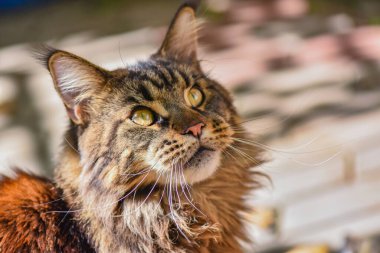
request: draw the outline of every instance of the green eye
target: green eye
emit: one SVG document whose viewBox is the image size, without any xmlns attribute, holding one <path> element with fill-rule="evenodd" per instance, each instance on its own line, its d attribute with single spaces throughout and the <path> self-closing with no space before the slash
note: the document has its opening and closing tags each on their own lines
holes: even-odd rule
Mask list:
<svg viewBox="0 0 380 253">
<path fill-rule="evenodd" d="M 136 110 L 133 114 L 131 120 L 136 124 L 144 126 L 149 126 L 153 124 L 154 122 L 154 117 L 153 112 L 147 109 L 138 109 L 140 110 Z"/>
<path fill-rule="evenodd" d="M 198 107 L 203 101 L 203 94 L 199 89 L 195 88 L 191 88 L 188 92 L 187 97 L 187 99 L 191 106 L 196 107 Z"/>
</svg>

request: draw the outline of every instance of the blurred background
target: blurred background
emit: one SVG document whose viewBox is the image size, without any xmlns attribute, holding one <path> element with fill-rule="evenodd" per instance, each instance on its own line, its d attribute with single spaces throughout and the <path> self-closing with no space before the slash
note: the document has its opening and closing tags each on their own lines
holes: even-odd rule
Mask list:
<svg viewBox="0 0 380 253">
<path fill-rule="evenodd" d="M 247 252 L 261 252 L 322 253 L 329 252 L 352 253 L 380 253 L 380 4 L 378 0 L 204 0 L 198 14 L 205 21 L 200 36 L 202 67 L 223 84 L 233 93 L 238 111 L 247 120 L 244 124 L 247 130 L 255 136 L 257 145 L 267 150 L 269 162 L 259 168 L 271 176 L 273 182 L 256 193 L 250 201 L 258 208 L 248 216 L 253 225 L 248 229 L 256 241 L 255 246 L 247 245 Z M 63 107 L 55 92 L 48 72 L 31 57 L 30 43 L 45 42 L 53 46 L 70 51 L 106 68 L 116 68 L 146 57 L 157 49 L 164 35 L 168 23 L 179 5 L 179 0 L 108 1 L 104 0 L 81 1 L 35 0 L 0 0 L 0 172 L 9 173 L 10 166 L 20 166 L 36 173 L 51 176 L 54 162 L 67 121 Z"/>
</svg>

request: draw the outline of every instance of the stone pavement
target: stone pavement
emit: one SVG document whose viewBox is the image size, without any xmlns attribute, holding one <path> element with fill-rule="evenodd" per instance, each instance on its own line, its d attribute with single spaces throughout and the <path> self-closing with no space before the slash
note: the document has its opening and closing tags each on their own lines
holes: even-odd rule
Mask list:
<svg viewBox="0 0 380 253">
<path fill-rule="evenodd" d="M 225 22 L 205 23 L 201 38 L 203 66 L 213 78 L 217 79 L 234 93 L 237 108 L 246 120 L 244 126 L 257 140 L 256 145 L 266 149 L 269 162 L 260 167 L 273 179 L 250 200 L 258 209 L 248 217 L 258 224 L 248 227 L 256 241 L 255 250 L 266 252 L 284 252 L 293 245 L 307 245 L 316 247 L 307 249 L 298 248 L 290 252 L 345 252 L 376 253 L 380 251 L 375 239 L 380 230 L 380 75 L 379 67 L 380 53 L 380 26 L 354 26 L 350 16 L 343 14 L 332 15 L 323 19 L 307 15 L 309 2 L 302 0 L 276 0 L 267 2 L 239 1 L 220 1 L 225 4 L 210 5 L 211 11 L 221 11 Z M 0 48 L 0 170 L 11 165 L 21 166 L 40 174 L 50 173 L 53 162 L 51 158 L 57 153 L 62 133 L 65 127 L 65 114 L 61 103 L 55 93 L 48 73 L 32 59 L 26 44 Z M 49 43 L 56 47 L 71 51 L 107 68 L 119 67 L 145 57 L 154 51 L 162 38 L 165 28 L 144 28 L 133 32 L 99 38 L 87 33 L 77 34 Z"/>
</svg>

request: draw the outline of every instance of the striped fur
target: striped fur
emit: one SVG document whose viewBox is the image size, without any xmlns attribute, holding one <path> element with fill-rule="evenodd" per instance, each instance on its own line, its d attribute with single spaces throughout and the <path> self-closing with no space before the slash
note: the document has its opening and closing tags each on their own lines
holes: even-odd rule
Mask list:
<svg viewBox="0 0 380 253">
<path fill-rule="evenodd" d="M 185 5 L 179 9 L 158 52 L 145 61 L 123 69 L 107 71 L 79 57 L 65 51 L 50 49 L 46 51 L 46 61 L 57 91 L 62 99 L 71 120 L 56 170 L 56 183 L 63 192 L 63 197 L 69 207 L 66 214 L 71 215 L 96 252 L 154 253 L 159 252 L 175 253 L 188 252 L 210 253 L 215 252 L 242 252 L 240 241 L 248 240 L 243 227 L 243 213 L 249 210 L 243 199 L 259 185 L 255 177 L 260 174 L 249 169 L 260 164 L 260 151 L 249 146 L 233 142 L 235 138 L 247 138 L 240 127 L 240 121 L 229 94 L 220 84 L 206 76 L 201 70 L 196 57 L 195 17 L 193 8 Z M 140 108 L 146 108 L 154 112 L 154 124 L 147 126 L 136 125 L 131 119 L 134 111 Z M 195 108 L 184 99 L 188 91 L 195 86 L 204 96 L 201 105 Z M 202 134 L 197 138 L 186 131 L 191 125 L 202 122 Z M 237 149 L 244 150 L 245 154 L 235 153 Z"/>
</svg>

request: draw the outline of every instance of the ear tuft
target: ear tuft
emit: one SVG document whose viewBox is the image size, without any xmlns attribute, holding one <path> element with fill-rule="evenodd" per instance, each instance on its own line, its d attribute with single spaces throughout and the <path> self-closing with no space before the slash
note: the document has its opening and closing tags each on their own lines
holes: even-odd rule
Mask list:
<svg viewBox="0 0 380 253">
<path fill-rule="evenodd" d="M 84 124 L 89 118 L 88 108 L 91 100 L 100 90 L 105 84 L 107 77 L 107 71 L 77 56 L 67 52 L 48 47 L 44 47 L 44 50 L 39 50 L 38 52 L 37 58 L 46 65 L 53 79 L 55 88 L 60 96 L 72 121 L 77 124 Z"/>
<path fill-rule="evenodd" d="M 58 50 L 46 44 L 36 44 L 31 46 L 31 51 L 34 58 L 44 66 L 47 68 L 48 68 L 48 63 L 49 59 L 52 55 L 58 51 Z"/>
</svg>

